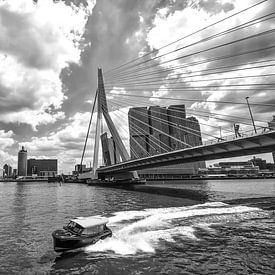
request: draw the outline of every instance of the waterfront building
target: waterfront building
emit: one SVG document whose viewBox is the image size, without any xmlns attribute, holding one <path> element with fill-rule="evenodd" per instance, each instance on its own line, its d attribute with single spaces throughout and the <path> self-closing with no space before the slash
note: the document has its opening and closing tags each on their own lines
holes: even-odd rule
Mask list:
<svg viewBox="0 0 275 275">
<path fill-rule="evenodd" d="M 77 164 L 75 165 L 75 169 L 76 170 L 72 171 L 72 175 L 75 175 L 76 176 L 83 172 L 87 172 L 91 170 L 92 168 L 85 167 L 87 166 L 83 164 Z"/>
<path fill-rule="evenodd" d="M 76 164 L 75 166 L 75 170 L 73 171 L 80 173 L 78 172 L 82 172 L 86 170 L 86 165 L 82 164 Z"/>
<path fill-rule="evenodd" d="M 10 165 L 6 164 L 3 166 L 3 177 L 11 177 L 12 175 L 12 167 Z"/>
<path fill-rule="evenodd" d="M 253 176 L 257 176 L 259 173 L 259 167 L 254 165 L 253 162 L 249 161 L 246 161 L 242 162 L 220 162 L 212 166 L 207 168 L 199 169 L 199 175 L 203 176 L 203 175 L 207 176 L 224 177 L 240 177 Z"/>
<path fill-rule="evenodd" d="M 188 145 L 195 146 L 201 145 L 202 141 L 199 122 L 195 117 L 186 117 L 185 105 L 172 105 L 168 107 L 152 106 L 148 107 L 140 107 L 130 108 L 128 113 L 129 127 L 131 158 L 133 159 L 140 158 L 167 152 L 186 148 Z M 153 169 L 145 169 L 138 172 L 141 178 L 156 178 L 163 177 L 167 178 L 176 177 L 181 177 L 182 174 L 196 174 L 198 169 L 199 168 L 205 168 L 205 162 L 203 161 L 193 163 L 174 165 Z"/>
<path fill-rule="evenodd" d="M 273 130 L 275 130 L 275 115 L 273 115 L 273 119 L 268 123 L 268 127 Z M 272 152 L 273 159 L 274 165 L 275 163 L 275 151 Z"/>
<path fill-rule="evenodd" d="M 28 159 L 27 164 L 27 175 L 30 176 L 34 175 L 41 176 L 50 176 L 50 177 L 58 175 L 57 174 L 57 163 L 58 165 L 57 159 Z"/>
<path fill-rule="evenodd" d="M 24 146 L 22 146 L 22 148 L 18 153 L 18 167 L 17 172 L 18 170 L 18 176 L 26 176 L 27 174 L 27 150 L 24 149 Z"/>
</svg>

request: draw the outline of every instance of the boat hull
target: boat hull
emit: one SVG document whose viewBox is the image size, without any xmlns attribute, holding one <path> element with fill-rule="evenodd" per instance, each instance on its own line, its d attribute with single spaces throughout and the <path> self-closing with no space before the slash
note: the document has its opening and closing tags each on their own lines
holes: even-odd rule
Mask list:
<svg viewBox="0 0 275 275">
<path fill-rule="evenodd" d="M 57 230 L 52 233 L 53 240 L 54 246 L 54 250 L 57 252 L 62 252 L 79 248 L 89 245 L 94 244 L 98 241 L 112 236 L 112 231 L 108 228 L 104 231 L 96 235 L 90 236 L 79 236 L 71 234 L 70 234 L 64 230 Z"/>
</svg>

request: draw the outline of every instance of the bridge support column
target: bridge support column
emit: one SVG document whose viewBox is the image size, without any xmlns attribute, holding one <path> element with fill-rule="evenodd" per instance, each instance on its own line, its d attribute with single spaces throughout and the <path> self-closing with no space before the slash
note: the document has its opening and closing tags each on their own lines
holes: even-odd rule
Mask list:
<svg viewBox="0 0 275 275">
<path fill-rule="evenodd" d="M 121 157 L 122 161 L 126 161 L 130 159 L 130 157 L 125 147 L 113 122 L 109 113 L 107 103 L 104 85 L 102 71 L 99 67 L 98 72 L 98 89 L 97 98 L 98 104 L 97 106 L 98 108 L 96 128 L 95 143 L 94 151 L 93 172 L 94 178 L 97 178 L 96 170 L 98 167 L 98 155 L 99 151 L 100 131 L 102 123 L 102 115 L 103 115 L 109 130 L 113 138 L 115 145 L 116 149 Z M 118 178 L 123 178 L 124 180 L 133 178 L 138 179 L 138 175 L 136 171 L 128 172 L 113 175 L 114 179 Z"/>
</svg>

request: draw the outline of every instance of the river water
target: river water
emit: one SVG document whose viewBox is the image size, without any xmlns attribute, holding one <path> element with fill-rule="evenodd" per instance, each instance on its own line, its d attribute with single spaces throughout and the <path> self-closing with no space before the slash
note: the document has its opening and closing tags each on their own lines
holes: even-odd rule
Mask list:
<svg viewBox="0 0 275 275">
<path fill-rule="evenodd" d="M 212 181 L 198 182 L 161 182 L 149 185 L 160 188 L 167 187 L 207 194 L 205 202 L 190 199 L 109 188 L 96 187 L 74 184 L 42 183 L 18 183 L 12 182 L 0 183 L 0 274 L 196 274 L 273 274 L 275 231 L 274 211 L 275 193 L 275 179 L 263 180 Z M 94 245 L 88 246 L 78 251 L 60 254 L 53 251 L 51 232 L 63 226 L 70 217 L 100 215 L 109 217 L 109 226 L 113 232 L 113 237 L 100 241 Z"/>
</svg>

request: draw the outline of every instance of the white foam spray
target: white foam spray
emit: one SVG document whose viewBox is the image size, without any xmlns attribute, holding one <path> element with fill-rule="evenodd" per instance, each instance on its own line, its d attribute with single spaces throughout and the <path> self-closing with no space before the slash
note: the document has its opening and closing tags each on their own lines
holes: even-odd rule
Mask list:
<svg viewBox="0 0 275 275">
<path fill-rule="evenodd" d="M 197 228 L 203 228 L 214 233 L 215 231 L 210 225 L 224 223 L 234 220 L 238 220 L 244 219 L 246 214 L 262 210 L 258 208 L 243 206 L 231 206 L 221 202 L 212 202 L 193 206 L 181 207 L 159 208 L 146 209 L 138 211 L 124 211 L 116 212 L 110 217 L 108 226 L 113 230 L 113 237 L 105 239 L 85 248 L 85 252 L 100 252 L 111 251 L 117 254 L 123 255 L 127 255 L 139 253 L 154 253 L 159 246 L 161 241 L 170 242 L 174 242 L 176 237 L 185 240 L 199 241 L 195 233 Z"/>
</svg>

